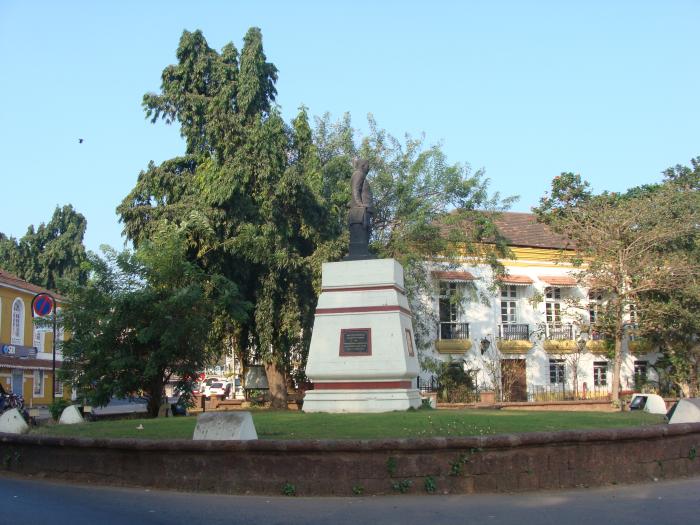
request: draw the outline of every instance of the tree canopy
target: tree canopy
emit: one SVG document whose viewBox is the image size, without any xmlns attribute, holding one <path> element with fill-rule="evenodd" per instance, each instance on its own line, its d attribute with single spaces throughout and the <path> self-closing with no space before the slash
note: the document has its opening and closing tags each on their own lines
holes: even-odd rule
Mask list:
<svg viewBox="0 0 700 525">
<path fill-rule="evenodd" d="M 75 211 L 71 204 L 56 208 L 48 224 L 41 223 L 36 229 L 30 225 L 26 233 L 20 240 L 0 234 L 0 267 L 31 283 L 53 290 L 63 291 L 65 289 L 62 281 L 85 282 L 87 277 L 86 261 L 87 257 L 83 241 L 87 223 L 83 215 Z"/>
<path fill-rule="evenodd" d="M 486 181 L 480 173 L 472 175 L 466 166 L 449 165 L 438 146 L 424 149 L 422 141 L 407 139 L 405 146 L 371 123 L 371 133 L 357 146 L 349 117 L 333 123 L 328 116 L 317 121 L 314 129 L 303 106 L 289 125 L 285 123 L 275 105 L 277 70 L 264 54 L 260 29 L 249 29 L 240 56 L 234 44 L 227 44 L 220 53 L 210 48 L 200 31 L 183 33 L 177 52 L 178 63 L 164 68 L 160 93 L 144 95 L 144 107 L 149 118 L 178 124 L 187 144 L 185 154 L 157 165 L 152 163 L 139 176 L 136 185 L 118 208 L 126 236 L 138 246 L 152 237 L 162 223 L 175 224 L 187 234 L 188 256 L 205 271 L 219 273 L 237 284 L 243 297 L 253 306 L 249 316 L 235 324 L 235 350 L 247 360 L 260 360 L 266 365 L 274 406 L 286 407 L 287 378 L 293 369 L 303 372 L 320 282 L 321 262 L 339 260 L 347 250 L 346 218 L 352 158 L 359 155 L 370 160 L 372 184 L 377 200 L 377 218 L 372 245 L 381 257 L 395 257 L 418 272 L 425 258 L 448 250 L 439 231 L 438 219 L 455 220 L 463 213 L 492 204 L 485 193 Z M 454 235 L 468 242 L 474 235 Z"/>
<path fill-rule="evenodd" d="M 625 195 L 611 193 L 593 194 L 579 175 L 565 173 L 553 180 L 551 194 L 544 196 L 535 212 L 557 232 L 567 235 L 572 241 L 576 254 L 572 261 L 579 266 L 579 280 L 585 287 L 604 293 L 607 315 L 600 317 L 599 324 L 607 321 L 607 325 L 598 327 L 610 335 L 615 342 L 612 391 L 613 400 L 618 398 L 623 339 L 630 334 L 631 315 L 637 316 L 642 308 L 650 305 L 646 299 L 664 294 L 672 294 L 681 289 L 691 289 L 697 281 L 699 266 L 687 248 L 695 245 L 700 221 L 700 195 L 687 184 L 674 182 L 670 177 L 662 184 L 631 190 Z M 670 170 L 674 174 L 678 172 L 682 181 L 688 180 L 688 172 L 680 168 Z"/>
<path fill-rule="evenodd" d="M 186 242 L 181 230 L 161 229 L 151 240 L 143 242 L 137 251 L 119 253 L 107 248 L 103 259 L 94 254 L 89 255 L 90 277 L 85 285 L 73 284 L 68 291 L 69 298 L 62 311 L 63 325 L 72 335 L 63 345 L 62 379 L 69 380 L 92 404 L 104 405 L 113 397 L 143 396 L 147 398 L 149 415 L 156 417 L 163 398 L 164 386 L 172 378 L 177 378 L 180 391 L 187 398 L 197 373 L 209 359 L 219 355 L 223 350 L 224 335 L 234 321 L 243 318 L 248 305 L 241 299 L 236 285 L 221 275 L 206 273 L 186 258 Z"/>
</svg>

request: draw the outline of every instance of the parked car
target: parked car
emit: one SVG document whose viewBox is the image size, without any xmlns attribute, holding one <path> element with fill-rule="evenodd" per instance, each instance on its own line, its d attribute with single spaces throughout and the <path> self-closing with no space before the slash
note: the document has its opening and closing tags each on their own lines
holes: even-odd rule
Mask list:
<svg viewBox="0 0 700 525">
<path fill-rule="evenodd" d="M 231 382 L 214 382 L 208 388 L 207 393 L 207 397 L 214 395 L 220 398 L 228 398 L 231 392 L 232 386 Z"/>
</svg>

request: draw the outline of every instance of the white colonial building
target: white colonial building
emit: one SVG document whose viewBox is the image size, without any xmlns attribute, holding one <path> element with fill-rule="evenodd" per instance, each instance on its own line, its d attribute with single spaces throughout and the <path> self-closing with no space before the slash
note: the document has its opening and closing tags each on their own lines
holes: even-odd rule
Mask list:
<svg viewBox="0 0 700 525">
<path fill-rule="evenodd" d="M 444 361 L 465 361 L 467 369 L 472 370 L 480 389 L 501 392 L 504 399 L 513 401 L 557 399 L 574 394 L 580 399 L 607 396 L 612 380 L 612 364 L 607 343 L 590 328 L 595 320 L 596 307 L 603 297 L 577 285 L 574 266 L 560 262 L 562 252 L 567 250 L 567 240 L 536 221 L 534 215 L 525 213 L 504 213 L 497 221 L 499 229 L 507 240 L 514 258 L 501 261 L 507 272 L 506 277 L 496 281 L 489 265 L 465 262 L 458 268 L 445 268 L 436 263 L 432 269 L 435 294 L 429 299 L 436 319 L 433 345 L 427 356 Z M 623 346 L 623 361 L 621 373 L 621 390 L 633 390 L 641 381 L 658 379 L 652 367 L 658 357 L 642 341 L 626 340 Z M 418 381 L 424 385 L 431 379 L 431 373 L 423 370 Z"/>
</svg>

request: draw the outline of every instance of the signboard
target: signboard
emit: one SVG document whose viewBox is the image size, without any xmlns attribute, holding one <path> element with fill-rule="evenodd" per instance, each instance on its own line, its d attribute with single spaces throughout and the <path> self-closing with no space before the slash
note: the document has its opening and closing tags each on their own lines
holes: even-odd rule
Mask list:
<svg viewBox="0 0 700 525">
<path fill-rule="evenodd" d="M 340 356 L 367 356 L 371 355 L 371 328 L 359 328 L 357 329 L 341 329 L 340 342 Z"/>
<path fill-rule="evenodd" d="M 19 345 L 5 344 L 0 346 L 0 354 L 9 356 L 13 357 L 24 358 L 32 358 L 36 357 L 37 353 L 37 348 Z"/>
<path fill-rule="evenodd" d="M 36 316 L 43 317 L 49 314 L 53 311 L 54 307 L 54 302 L 52 297 L 48 294 L 44 293 L 40 293 L 33 298 L 32 305 L 33 311 Z"/>
</svg>

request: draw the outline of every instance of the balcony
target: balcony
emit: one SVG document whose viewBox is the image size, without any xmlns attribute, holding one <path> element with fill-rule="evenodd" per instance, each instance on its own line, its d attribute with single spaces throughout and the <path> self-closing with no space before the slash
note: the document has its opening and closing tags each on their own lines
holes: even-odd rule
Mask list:
<svg viewBox="0 0 700 525">
<path fill-rule="evenodd" d="M 469 323 L 445 322 L 440 322 L 438 326 L 438 339 L 436 342 L 436 348 L 439 353 L 449 354 L 456 353 L 464 353 L 470 349 L 472 344 L 469 338 Z"/>
<path fill-rule="evenodd" d="M 552 353 L 572 353 L 576 351 L 578 347 L 574 337 L 574 326 L 571 324 L 551 323 L 546 326 L 546 337 L 543 344 L 545 352 Z"/>
<path fill-rule="evenodd" d="M 505 324 L 503 325 L 499 325 L 499 339 L 511 341 L 529 341 L 529 325 L 525 324 Z"/>
<path fill-rule="evenodd" d="M 610 339 L 608 335 L 602 332 L 596 331 L 590 331 L 589 338 L 586 344 L 586 348 L 590 351 L 595 354 L 603 354 L 607 352 L 614 344 Z"/>
<path fill-rule="evenodd" d="M 499 334 L 497 344 L 498 349 L 503 353 L 510 354 L 517 354 L 526 353 L 532 346 L 530 339 L 529 325 L 525 324 L 504 324 L 499 326 Z"/>
</svg>

